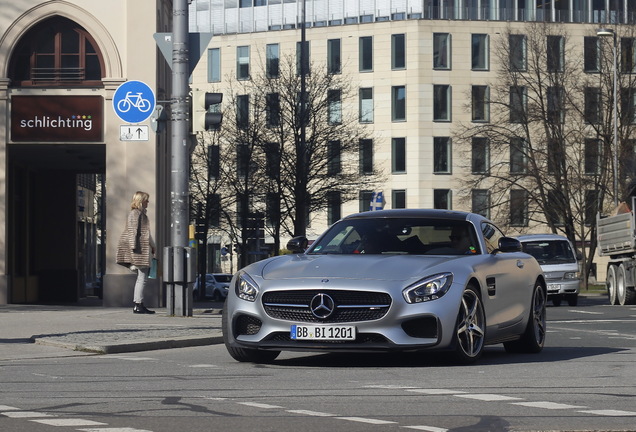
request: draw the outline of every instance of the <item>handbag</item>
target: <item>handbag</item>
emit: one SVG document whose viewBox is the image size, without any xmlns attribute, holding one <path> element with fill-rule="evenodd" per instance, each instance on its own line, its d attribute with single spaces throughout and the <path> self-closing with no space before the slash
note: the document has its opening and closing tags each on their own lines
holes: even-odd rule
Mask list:
<svg viewBox="0 0 636 432">
<path fill-rule="evenodd" d="M 156 279 L 157 277 L 157 273 L 158 261 L 156 258 L 152 258 L 148 277 L 152 279 Z"/>
</svg>

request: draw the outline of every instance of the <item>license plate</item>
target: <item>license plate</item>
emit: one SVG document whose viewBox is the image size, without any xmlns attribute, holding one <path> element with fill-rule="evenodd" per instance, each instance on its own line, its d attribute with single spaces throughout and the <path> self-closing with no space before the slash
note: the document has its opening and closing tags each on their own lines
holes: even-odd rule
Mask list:
<svg viewBox="0 0 636 432">
<path fill-rule="evenodd" d="M 292 340 L 355 340 L 355 335 L 356 331 L 354 326 L 317 326 L 291 325 L 291 332 L 290 336 Z"/>
<path fill-rule="evenodd" d="M 548 292 L 559 291 L 561 287 L 561 285 L 559 284 L 548 284 L 547 287 Z"/>
</svg>

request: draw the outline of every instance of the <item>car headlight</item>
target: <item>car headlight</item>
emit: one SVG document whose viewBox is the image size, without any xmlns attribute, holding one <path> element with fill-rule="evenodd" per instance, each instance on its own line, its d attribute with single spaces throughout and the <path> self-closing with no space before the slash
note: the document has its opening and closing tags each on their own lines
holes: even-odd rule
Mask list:
<svg viewBox="0 0 636 432">
<path fill-rule="evenodd" d="M 564 279 L 579 279 L 579 277 L 578 272 L 565 272 L 564 275 Z"/>
<path fill-rule="evenodd" d="M 437 299 L 443 296 L 449 289 L 452 283 L 453 277 L 452 273 L 448 272 L 430 276 L 411 285 L 403 290 L 403 296 L 408 303 L 415 303 L 424 302 Z"/>
<path fill-rule="evenodd" d="M 236 288 L 236 293 L 238 297 L 244 300 L 253 302 L 255 301 L 259 291 L 258 286 L 253 280 L 247 273 L 242 273 L 237 277 Z"/>
</svg>

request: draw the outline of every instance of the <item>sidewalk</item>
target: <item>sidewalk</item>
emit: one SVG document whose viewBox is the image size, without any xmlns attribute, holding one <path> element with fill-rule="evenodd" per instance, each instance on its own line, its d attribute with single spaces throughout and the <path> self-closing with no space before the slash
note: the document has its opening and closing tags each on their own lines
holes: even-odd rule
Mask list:
<svg viewBox="0 0 636 432">
<path fill-rule="evenodd" d="M 92 354 L 96 353 L 109 354 L 216 344 L 222 343 L 220 303 L 196 303 L 192 317 L 168 316 L 166 308 L 156 308 L 154 315 L 132 314 L 132 308 L 107 308 L 100 306 L 0 305 L 0 360 L 37 357 L 40 351 L 45 355 L 64 355 L 60 349 L 76 355 L 80 353 Z M 43 346 L 57 348 L 57 350 L 47 349 Z"/>
</svg>

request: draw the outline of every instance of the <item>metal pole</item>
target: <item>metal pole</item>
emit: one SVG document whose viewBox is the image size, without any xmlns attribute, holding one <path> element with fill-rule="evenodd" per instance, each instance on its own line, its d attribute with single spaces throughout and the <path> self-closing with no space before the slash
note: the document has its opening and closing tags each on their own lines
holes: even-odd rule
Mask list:
<svg viewBox="0 0 636 432">
<path fill-rule="evenodd" d="M 617 97 L 617 37 L 615 32 L 613 35 L 613 124 L 613 136 L 614 158 L 614 202 L 615 206 L 618 206 L 618 160 L 619 162 L 618 132 Z"/>
<path fill-rule="evenodd" d="M 188 0 L 173 0 L 172 65 L 171 126 L 170 200 L 171 206 L 170 233 L 170 246 L 164 249 L 164 272 L 168 288 L 168 311 L 170 315 L 192 316 L 192 291 L 190 287 L 193 266 L 196 262 L 188 246 L 189 240 L 189 190 L 188 186 L 189 178 L 189 88 L 188 79 L 189 75 L 188 18 Z"/>
</svg>

